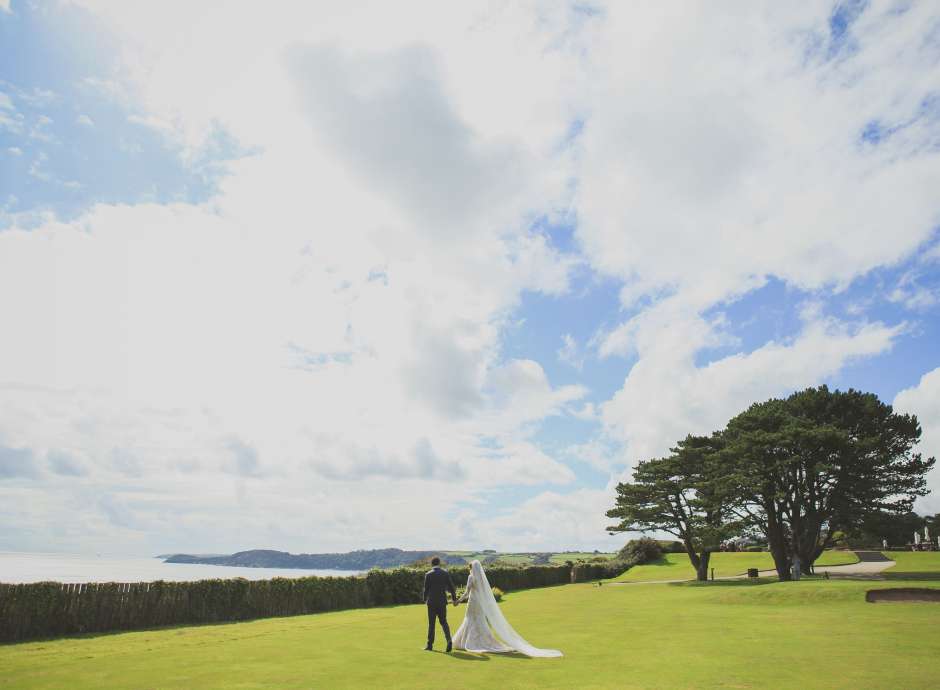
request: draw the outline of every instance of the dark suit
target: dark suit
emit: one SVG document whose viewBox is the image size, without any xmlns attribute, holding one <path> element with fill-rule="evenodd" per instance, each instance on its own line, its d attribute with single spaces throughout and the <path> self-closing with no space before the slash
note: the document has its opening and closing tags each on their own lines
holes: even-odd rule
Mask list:
<svg viewBox="0 0 940 690">
<path fill-rule="evenodd" d="M 423 600 L 427 603 L 428 615 L 428 635 L 427 642 L 428 646 L 432 646 L 435 638 L 435 621 L 439 620 L 448 644 L 452 643 L 449 626 L 446 618 L 447 600 L 447 592 L 451 594 L 452 599 L 456 602 L 456 591 L 449 573 L 436 565 L 432 570 L 426 573 L 424 583 Z"/>
</svg>

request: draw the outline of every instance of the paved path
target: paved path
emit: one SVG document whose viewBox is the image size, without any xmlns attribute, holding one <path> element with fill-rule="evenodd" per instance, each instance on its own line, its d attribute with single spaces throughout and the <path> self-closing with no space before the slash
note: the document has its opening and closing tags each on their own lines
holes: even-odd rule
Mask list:
<svg viewBox="0 0 940 690">
<path fill-rule="evenodd" d="M 879 552 L 854 552 L 859 558 L 859 562 L 852 564 L 829 566 L 817 566 L 813 569 L 816 574 L 829 573 L 831 577 L 850 579 L 883 579 L 879 573 L 895 565 L 895 561 L 889 559 Z M 620 585 L 657 584 L 687 582 L 692 578 L 678 579 L 638 582 L 620 582 L 607 584 Z M 747 578 L 746 574 L 715 578 L 715 580 L 730 580 Z M 759 576 L 777 576 L 776 569 L 759 571 Z"/>
</svg>

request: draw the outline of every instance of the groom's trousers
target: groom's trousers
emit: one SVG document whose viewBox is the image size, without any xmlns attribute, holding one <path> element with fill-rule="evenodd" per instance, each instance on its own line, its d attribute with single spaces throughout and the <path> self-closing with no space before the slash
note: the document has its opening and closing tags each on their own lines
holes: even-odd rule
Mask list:
<svg viewBox="0 0 940 690">
<path fill-rule="evenodd" d="M 451 641 L 451 635 L 447 619 L 447 601 L 439 602 L 427 601 L 428 619 L 428 633 L 427 644 L 432 647 L 435 637 L 436 620 L 439 620 L 444 633 L 445 638 L 449 644 Z"/>
</svg>

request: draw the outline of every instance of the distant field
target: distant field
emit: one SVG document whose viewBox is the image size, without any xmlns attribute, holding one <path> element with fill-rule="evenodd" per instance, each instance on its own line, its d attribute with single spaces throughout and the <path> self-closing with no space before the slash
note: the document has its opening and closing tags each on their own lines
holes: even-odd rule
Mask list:
<svg viewBox="0 0 940 690">
<path fill-rule="evenodd" d="M 655 563 L 633 567 L 612 581 L 627 582 L 645 582 L 649 581 L 693 579 L 695 575 L 687 554 L 665 554 L 661 560 Z M 710 564 L 715 570 L 715 577 L 727 577 L 743 574 L 750 568 L 757 568 L 761 570 L 769 570 L 774 568 L 773 559 L 769 553 L 761 552 L 757 553 L 741 552 L 732 553 L 719 552 L 712 554 Z M 855 563 L 858 559 L 852 552 L 836 551 L 827 551 L 816 561 L 816 565 L 839 565 Z"/>
<path fill-rule="evenodd" d="M 515 655 L 441 654 L 421 651 L 427 616 L 420 604 L 227 624 L 134 632 L 0 646 L 0 688 L 57 690 L 219 688 L 246 690 L 269 688 L 384 688 L 501 688 L 550 690 L 576 688 L 590 690 L 751 688 L 850 689 L 875 688 L 936 689 L 940 648 L 939 605 L 911 603 L 867 604 L 864 591 L 894 583 L 827 580 L 775 583 L 738 580 L 713 583 L 619 587 L 578 584 L 509 593 L 502 607 L 513 626 L 534 644 L 563 650 L 561 659 L 530 659 Z M 467 607 L 450 608 L 451 626 L 460 624 Z"/>
<path fill-rule="evenodd" d="M 588 560 L 599 557 L 610 558 L 615 554 L 611 553 L 575 552 L 571 552 L 569 553 L 556 553 L 551 556 L 550 561 L 551 563 L 562 564 L 569 560 L 573 561 L 582 560 Z"/>
<path fill-rule="evenodd" d="M 885 571 L 885 576 L 901 575 L 908 573 L 935 573 L 940 575 L 940 552 L 883 552 L 885 556 L 895 561 L 896 565 Z"/>
<path fill-rule="evenodd" d="M 476 559 L 483 561 L 494 558 L 504 563 L 521 566 L 534 564 L 536 556 L 541 554 L 531 553 L 486 553 L 467 551 L 456 551 L 443 554 L 445 561 L 447 555 L 459 556 L 469 561 Z M 611 558 L 614 554 L 610 553 L 576 552 L 555 552 L 550 555 L 548 563 L 559 565 L 563 564 L 567 561 L 587 560 L 597 557 Z"/>
</svg>

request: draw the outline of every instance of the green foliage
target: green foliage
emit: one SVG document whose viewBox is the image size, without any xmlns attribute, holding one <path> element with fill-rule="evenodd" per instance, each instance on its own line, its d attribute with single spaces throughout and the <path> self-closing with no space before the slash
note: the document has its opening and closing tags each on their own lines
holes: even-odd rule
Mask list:
<svg viewBox="0 0 940 690">
<path fill-rule="evenodd" d="M 743 549 L 743 551 L 752 553 L 761 552 L 765 551 L 765 547 L 754 545 L 748 546 Z"/>
<path fill-rule="evenodd" d="M 505 593 L 498 587 L 492 587 L 492 592 L 494 597 L 497 602 L 501 602 Z"/>
<path fill-rule="evenodd" d="M 688 436 L 674 447 L 668 456 L 640 462 L 633 473 L 632 481 L 618 484 L 614 508 L 607 512 L 608 517 L 619 519 L 619 523 L 608 528 L 610 532 L 635 531 L 643 532 L 658 531 L 672 534 L 681 541 L 691 562 L 699 571 L 699 579 L 705 579 L 710 552 L 718 549 L 721 543 L 740 534 L 740 522 L 733 516 L 716 480 L 721 475 L 716 469 L 725 444 L 720 433 L 707 437 Z"/>
<path fill-rule="evenodd" d="M 622 561 L 618 559 L 614 559 L 603 562 L 579 562 L 574 564 L 571 569 L 571 582 L 586 582 L 617 577 L 632 566 L 632 563 Z"/>
<path fill-rule="evenodd" d="M 685 553 L 685 547 L 681 542 L 673 540 L 659 540 L 659 543 L 663 551 L 667 553 Z"/>
<path fill-rule="evenodd" d="M 209 623 L 301 614 L 374 605 L 365 579 L 348 577 L 310 577 L 292 579 L 282 578 L 260 581 L 249 581 L 241 578 L 205 580 L 194 582 L 100 583 L 65 585 L 53 582 L 14 585 L 0 584 L 0 641 L 12 641 L 77 633 L 140 629 L 159 626 L 195 623 Z"/>
<path fill-rule="evenodd" d="M 860 548 L 865 547 L 873 547 L 881 549 L 883 538 L 888 541 L 889 546 L 904 546 L 912 542 L 915 530 L 923 535 L 923 529 L 925 525 L 929 525 L 932 518 L 921 516 L 913 512 L 893 513 L 885 511 L 875 511 L 853 524 L 847 525 L 841 533 L 845 544 Z M 932 529 L 933 535 L 938 533 Z M 836 540 L 835 533 L 832 540 Z"/>
<path fill-rule="evenodd" d="M 834 392 L 824 386 L 802 390 L 784 399 L 772 399 L 752 406 L 729 421 L 726 428 L 707 437 L 687 436 L 665 457 L 639 462 L 630 481 L 618 484 L 614 508 L 606 516 L 620 520 L 609 531 L 668 532 L 681 540 L 700 579 L 705 579 L 711 555 L 729 538 L 744 535 L 766 541 L 780 579 L 789 579 L 791 559 L 797 555 L 807 569 L 834 540 L 838 532 L 857 533 L 859 541 L 870 541 L 874 532 L 890 530 L 904 544 L 913 531 L 910 512 L 914 499 L 927 493 L 925 475 L 936 462 L 914 451 L 922 433 L 917 418 L 896 413 L 874 395 L 852 390 Z"/>
<path fill-rule="evenodd" d="M 634 565 L 642 565 L 662 558 L 663 551 L 660 542 L 650 538 L 644 537 L 640 539 L 628 541 L 618 553 L 618 557 L 621 561 L 630 563 Z"/>
<path fill-rule="evenodd" d="M 899 514 L 910 510 L 915 498 L 926 494 L 925 474 L 936 462 L 913 451 L 922 432 L 915 416 L 898 414 L 872 394 L 855 391 L 831 391 L 825 386 L 798 391 L 784 400 L 774 399 L 753 406 L 730 421 L 721 434 L 726 445 L 720 456 L 720 491 L 749 527 L 765 534 L 780 577 L 788 580 L 790 557 L 797 553 L 804 564 L 812 562 L 832 540 L 824 528 L 845 531 L 879 510 Z"/>
</svg>

